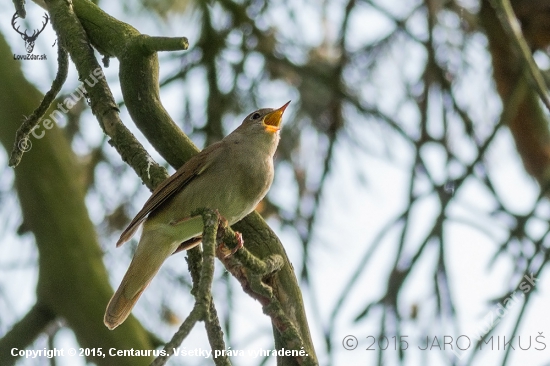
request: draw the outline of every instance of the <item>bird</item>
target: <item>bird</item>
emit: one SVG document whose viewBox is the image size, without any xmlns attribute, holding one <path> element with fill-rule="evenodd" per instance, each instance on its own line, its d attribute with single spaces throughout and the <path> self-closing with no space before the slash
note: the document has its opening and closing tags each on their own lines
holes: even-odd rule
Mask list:
<svg viewBox="0 0 550 366">
<path fill-rule="evenodd" d="M 231 225 L 237 222 L 253 211 L 270 189 L 274 176 L 273 160 L 280 138 L 279 131 L 281 127 L 283 114 L 290 101 L 277 109 L 267 108 L 259 109 L 249 114 L 237 128 L 223 139 L 207 147 L 189 160 L 156 188 L 140 210 L 122 233 L 116 245 L 118 247 L 130 239 L 142 224 L 142 233 L 132 260 L 118 288 L 108 303 L 104 317 L 105 324 L 111 331 L 124 322 L 131 312 L 135 304 L 167 258 L 178 251 L 190 249 L 200 244 L 203 225 L 202 216 L 191 216 L 191 212 L 200 208 L 207 208 L 218 211 Z"/>
</svg>

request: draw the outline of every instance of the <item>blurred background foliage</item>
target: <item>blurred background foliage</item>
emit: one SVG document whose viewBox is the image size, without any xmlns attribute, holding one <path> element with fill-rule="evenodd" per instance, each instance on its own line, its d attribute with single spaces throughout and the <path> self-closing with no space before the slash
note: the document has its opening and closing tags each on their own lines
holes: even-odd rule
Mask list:
<svg viewBox="0 0 550 366">
<path fill-rule="evenodd" d="M 458 364 L 452 355 L 411 356 L 409 352 L 348 352 L 342 349 L 342 337 L 355 333 L 364 349 L 366 336 L 415 337 L 467 333 L 466 324 L 479 324 L 487 312 L 517 289 L 526 274 L 534 274 L 544 286 L 543 270 L 548 260 L 550 207 L 546 193 L 550 152 L 547 112 L 540 102 L 521 57 L 489 2 L 432 0 L 387 2 L 363 0 L 238 1 L 146 0 L 116 4 L 98 3 L 106 12 L 150 35 L 188 36 L 189 51 L 160 54 L 162 99 L 168 110 L 184 131 L 201 147 L 220 139 L 238 125 L 244 115 L 259 107 L 278 107 L 291 98 L 276 159 L 277 172 L 273 189 L 257 209 L 281 236 L 301 283 L 320 363 L 336 365 L 353 360 L 378 359 L 378 364 L 420 364 Z M 62 127 L 78 159 L 80 176 L 87 192 L 86 201 L 105 253 L 104 261 L 115 284 L 128 264 L 135 241 L 122 250 L 113 251 L 115 238 L 141 206 L 149 194 L 100 133 L 85 101 L 69 111 Z M 1 260 L 0 334 L 6 332 L 25 312 L 26 301 L 15 299 L 6 281 L 27 277 L 31 292 L 36 276 L 36 253 L 20 219 L 12 187 L 13 175 L 4 152 L 0 158 L 0 250 L 17 252 Z M 156 285 L 136 309 L 137 318 L 161 339 L 169 336 L 184 316 L 190 282 L 181 260 L 166 264 Z M 240 350 L 254 342 L 269 349 L 270 329 L 267 320 L 250 321 L 242 309 L 255 308 L 226 273 L 220 270 L 213 290 L 229 345 Z M 550 65 L 547 46 L 550 39 L 550 1 L 512 1 L 527 41 L 542 72 Z M 529 292 L 503 328 L 492 329 L 493 334 L 516 336 L 523 322 L 546 297 Z M 508 350 L 487 355 L 472 351 L 465 360 L 468 364 L 511 364 L 525 357 L 511 355 Z M 105 72 L 124 113 L 124 103 L 117 88 L 116 61 Z M 52 341 L 57 331 L 68 332 L 62 324 L 38 340 L 37 346 Z M 154 155 L 127 115 L 122 118 Z M 63 90 L 69 94 L 78 83 L 74 77 Z M 10 46 L 21 48 L 20 40 L 10 34 Z M 235 364 L 261 364 L 258 360 L 249 363 L 235 358 Z M 8 37 L 7 14 L 1 30 Z M 36 86 L 47 91 L 49 78 Z M 265 322 L 256 329 L 242 330 L 258 322 Z M 8 4 L 3 4 L 2 14 L 10 13 Z M 52 56 L 47 67 L 56 69 Z"/>
</svg>

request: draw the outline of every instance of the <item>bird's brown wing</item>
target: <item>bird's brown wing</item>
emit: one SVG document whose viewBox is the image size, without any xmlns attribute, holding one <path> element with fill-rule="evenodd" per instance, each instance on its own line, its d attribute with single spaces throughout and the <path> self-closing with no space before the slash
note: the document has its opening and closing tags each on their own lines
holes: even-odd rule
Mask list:
<svg viewBox="0 0 550 366">
<path fill-rule="evenodd" d="M 142 208 L 133 219 L 128 226 L 122 233 L 116 245 L 118 247 L 130 239 L 141 224 L 151 212 L 157 208 L 168 199 L 180 191 L 196 177 L 204 172 L 211 164 L 215 160 L 213 155 L 218 155 L 221 145 L 221 141 L 209 146 L 198 154 L 194 156 L 171 176 L 161 183 L 153 192 Z M 211 155 L 208 161 L 207 157 Z"/>
</svg>

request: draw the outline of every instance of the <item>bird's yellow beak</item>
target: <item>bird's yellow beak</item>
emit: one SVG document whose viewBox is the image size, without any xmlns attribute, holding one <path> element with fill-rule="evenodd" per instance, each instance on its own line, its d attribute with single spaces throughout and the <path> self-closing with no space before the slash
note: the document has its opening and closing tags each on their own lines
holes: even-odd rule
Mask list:
<svg viewBox="0 0 550 366">
<path fill-rule="evenodd" d="M 282 119 L 282 116 L 286 108 L 290 103 L 290 101 L 289 101 L 281 107 L 280 108 L 273 111 L 266 115 L 263 121 L 266 131 L 274 133 L 275 132 L 279 131 Z"/>
</svg>

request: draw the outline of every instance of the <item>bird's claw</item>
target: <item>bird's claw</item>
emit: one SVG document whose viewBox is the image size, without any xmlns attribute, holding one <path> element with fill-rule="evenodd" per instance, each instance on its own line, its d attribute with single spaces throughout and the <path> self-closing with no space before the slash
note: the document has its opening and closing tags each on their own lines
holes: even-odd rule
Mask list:
<svg viewBox="0 0 550 366">
<path fill-rule="evenodd" d="M 237 243 L 235 247 L 231 249 L 228 248 L 224 242 L 220 243 L 217 249 L 223 254 L 223 258 L 225 259 L 232 256 L 233 255 L 240 249 L 244 246 L 244 241 L 242 237 L 242 234 L 238 232 L 235 232 L 235 236 Z"/>
</svg>

